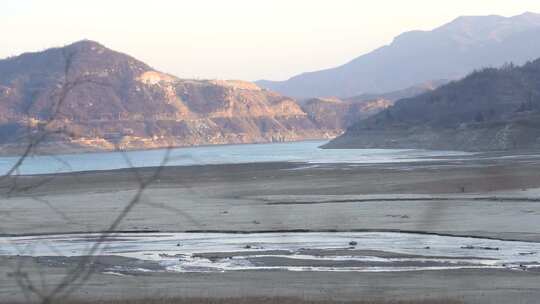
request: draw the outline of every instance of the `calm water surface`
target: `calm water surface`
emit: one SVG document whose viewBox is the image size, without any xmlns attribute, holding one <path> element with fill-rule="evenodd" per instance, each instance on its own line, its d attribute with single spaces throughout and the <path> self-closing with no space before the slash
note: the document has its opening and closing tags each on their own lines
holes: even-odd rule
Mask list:
<svg viewBox="0 0 540 304">
<path fill-rule="evenodd" d="M 322 141 L 305 141 L 303 142 L 210 146 L 178 148 L 172 150 L 167 166 L 203 165 L 210 164 L 230 164 L 264 162 L 296 162 L 319 163 L 354 163 L 363 164 L 429 161 L 435 158 L 453 157 L 468 154 L 464 152 L 434 151 L 418 150 L 366 149 L 326 150 L 318 148 L 326 142 Z M 128 168 L 132 165 L 136 167 L 146 167 L 159 166 L 166 154 L 166 149 L 124 152 L 113 152 L 59 155 L 51 156 L 35 156 L 27 158 L 17 173 L 25 175 L 114 169 Z M 4 175 L 16 162 L 18 157 L 0 157 L 0 172 Z"/>
</svg>

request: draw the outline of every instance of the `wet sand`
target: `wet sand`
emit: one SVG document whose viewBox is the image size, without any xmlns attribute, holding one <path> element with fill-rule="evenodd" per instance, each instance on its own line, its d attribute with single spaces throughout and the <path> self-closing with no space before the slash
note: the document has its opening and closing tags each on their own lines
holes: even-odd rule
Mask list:
<svg viewBox="0 0 540 304">
<path fill-rule="evenodd" d="M 513 158 L 435 163 L 371 165 L 320 165 L 280 163 L 178 167 L 165 168 L 160 176 L 144 193 L 140 202 L 122 222 L 118 231 L 219 231 L 237 232 L 276 231 L 407 231 L 540 242 L 540 163 L 538 158 L 525 158 Z M 281 271 L 237 272 L 214 274 L 144 274 L 121 276 L 110 274 L 97 274 L 75 294 L 83 298 L 135 298 L 147 295 L 232 297 L 237 296 L 295 296 L 319 299 L 353 300 L 359 297 L 394 299 L 437 298 L 458 298 L 470 303 L 532 303 L 540 296 L 539 276 L 537 272 L 506 270 L 452 270 L 399 273 L 326 273 L 320 274 Z M 0 211 L 4 219 L 0 225 L 0 234 L 9 235 L 87 232 L 103 231 L 137 191 L 136 174 L 129 170 L 26 177 L 2 181 Z M 9 267 L 18 258 L 2 259 L 0 266 L 0 298 L 5 301 L 22 297 L 13 279 L 8 277 Z M 31 258 L 21 258 L 47 276 L 47 284 L 53 284 L 68 267 L 41 263 Z M 154 172 L 152 168 L 138 170 L 141 176 L 148 177 Z"/>
<path fill-rule="evenodd" d="M 91 300 L 114 299 L 132 299 L 154 297 L 159 298 L 170 297 L 224 298 L 261 297 L 294 297 L 315 300 L 328 300 L 341 301 L 381 299 L 387 300 L 448 299 L 461 300 L 465 303 L 498 303 L 502 304 L 515 303 L 537 303 L 539 275 L 535 273 L 491 270 L 484 271 L 468 270 L 431 271 L 400 273 L 366 273 L 361 275 L 353 273 L 324 273 L 316 275 L 304 272 L 267 271 L 259 272 L 231 272 L 212 274 L 197 273 L 177 274 L 115 275 L 98 273 L 92 276 L 89 281 L 77 288 L 70 298 Z M 24 264 L 30 277 L 40 283 L 39 273 L 45 273 L 48 281 L 60 280 L 66 272 L 63 267 L 51 267 L 29 261 Z M 2 301 L 7 302 L 13 299 L 22 299 L 17 285 L 13 279 L 3 276 L 0 279 L 0 291 Z M 9 272 L 15 261 L 6 262 L 4 258 L 0 258 L 0 271 L 4 273 Z"/>
</svg>

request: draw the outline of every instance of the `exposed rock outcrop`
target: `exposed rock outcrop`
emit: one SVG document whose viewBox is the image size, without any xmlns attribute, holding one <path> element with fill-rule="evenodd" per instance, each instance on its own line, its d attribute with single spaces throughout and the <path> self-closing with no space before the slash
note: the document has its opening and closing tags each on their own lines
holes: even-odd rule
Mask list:
<svg viewBox="0 0 540 304">
<path fill-rule="evenodd" d="M 341 101 L 331 104 L 311 102 L 303 107 L 295 100 L 271 91 L 263 89 L 253 83 L 236 80 L 195 80 L 183 79 L 155 70 L 146 64 L 124 54 L 113 51 L 96 42 L 84 40 L 67 46 L 34 53 L 28 53 L 0 61 L 0 141 L 3 151 L 19 151 L 32 138 L 46 131 L 47 135 L 39 145 L 47 151 L 62 152 L 81 150 L 144 149 L 171 146 L 273 142 L 332 138 L 342 133 L 353 119 L 376 111 L 385 105 L 365 103 L 354 105 Z M 335 117 L 329 117 L 328 112 L 336 113 Z"/>
</svg>

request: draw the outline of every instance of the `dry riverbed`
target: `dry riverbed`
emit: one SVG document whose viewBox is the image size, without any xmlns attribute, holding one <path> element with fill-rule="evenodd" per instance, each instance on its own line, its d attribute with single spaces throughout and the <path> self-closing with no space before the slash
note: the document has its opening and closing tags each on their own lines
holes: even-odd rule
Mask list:
<svg viewBox="0 0 540 304">
<path fill-rule="evenodd" d="M 540 240 L 540 169 L 539 158 L 529 157 L 498 158 L 376 165 L 278 163 L 176 167 L 165 168 L 115 230 L 124 232 L 227 233 L 388 233 L 405 232 L 432 237 L 463 237 L 489 241 L 519 241 L 536 245 Z M 348 235 L 342 247 L 321 253 L 298 247 L 294 254 L 309 258 L 291 260 L 282 247 L 243 258 L 253 264 L 267 266 L 296 266 L 295 272 L 279 269 L 202 272 L 172 272 L 155 260 L 106 254 L 84 267 L 92 267 L 94 273 L 87 283 L 74 291 L 73 298 L 96 300 L 123 298 L 145 298 L 149 296 L 190 297 L 284 296 L 319 300 L 396 299 L 452 299 L 474 303 L 532 303 L 540 296 L 539 274 L 534 267 L 511 267 L 493 267 L 486 269 L 447 266 L 463 266 L 444 254 L 422 253 L 424 266 L 441 266 L 441 269 L 380 272 L 309 271 L 299 268 L 314 265 L 320 268 L 380 266 L 390 259 L 393 266 L 418 267 L 418 254 L 372 246 L 362 247 L 362 242 Z M 124 170 L 36 176 L 2 180 L 3 195 L 0 204 L 0 212 L 3 216 L 0 232 L 4 237 L 99 232 L 106 230 L 122 209 L 137 193 L 137 177 L 149 178 L 156 169 L 146 168 L 138 171 Z M 37 280 L 44 275 L 44 285 L 49 289 L 83 259 L 83 253 L 68 257 L 52 254 L 36 257 L 26 251 L 23 256 L 3 255 L 0 265 L 0 298 L 4 301 L 25 300 L 12 273 L 22 261 L 30 276 Z M 504 252 L 503 245 L 479 245 L 475 242 L 449 241 L 455 250 L 466 252 L 479 263 L 486 264 L 479 252 L 496 256 Z M 207 260 L 234 258 L 237 252 L 211 251 L 195 252 Z M 333 261 L 325 257 L 371 257 L 375 260 Z M 419 243 L 424 251 L 436 251 L 436 246 Z M 520 252 L 532 263 L 533 249 Z M 115 266 L 126 266 L 130 271 L 110 271 Z M 242 245 L 258 246 L 252 241 Z"/>
</svg>

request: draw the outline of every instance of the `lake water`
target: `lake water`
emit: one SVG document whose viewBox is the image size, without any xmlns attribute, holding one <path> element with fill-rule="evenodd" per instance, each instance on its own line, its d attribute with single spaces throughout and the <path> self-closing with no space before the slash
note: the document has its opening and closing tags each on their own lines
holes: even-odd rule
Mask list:
<svg viewBox="0 0 540 304">
<path fill-rule="evenodd" d="M 446 157 L 464 156 L 469 154 L 461 152 L 414 150 L 368 149 L 325 150 L 318 147 L 326 143 L 323 141 L 306 141 L 302 142 L 260 144 L 206 146 L 180 148 L 176 148 L 172 150 L 166 166 L 206 165 L 211 164 L 230 164 L 264 162 L 295 162 L 318 163 L 356 163 L 361 164 L 429 161 Z M 16 174 L 26 175 L 116 169 L 132 167 L 146 167 L 159 166 L 166 154 L 166 149 L 140 151 L 70 154 L 50 156 L 33 156 L 26 159 Z M 18 157 L 0 157 L 0 173 L 5 174 L 17 161 Z"/>
</svg>

